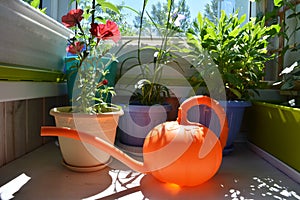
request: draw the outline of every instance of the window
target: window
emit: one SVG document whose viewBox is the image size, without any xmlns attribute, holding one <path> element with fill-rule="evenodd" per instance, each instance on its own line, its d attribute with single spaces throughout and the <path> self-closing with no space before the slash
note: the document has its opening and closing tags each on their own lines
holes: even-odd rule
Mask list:
<svg viewBox="0 0 300 200">
<path fill-rule="evenodd" d="M 69 5 L 69 0 L 40 0 L 40 2 L 38 6 L 39 9 L 46 9 L 46 14 L 59 22 L 61 22 L 61 17 L 64 15 L 70 10 Z M 22 0 L 30 4 L 33 0 Z M 75 4 L 73 4 L 72 7 L 75 7 Z"/>
<path fill-rule="evenodd" d="M 174 10 L 180 10 L 186 18 L 183 22 L 183 26 L 185 30 L 188 24 L 191 24 L 193 20 L 197 17 L 198 12 L 200 12 L 207 17 L 216 18 L 220 15 L 220 11 L 224 9 L 227 14 L 230 14 L 239 11 L 239 16 L 246 14 L 249 20 L 250 12 L 253 17 L 255 14 L 251 8 L 255 5 L 248 0 L 181 0 L 175 0 L 175 5 Z M 46 11 L 47 15 L 51 16 L 51 17 L 60 22 L 62 16 L 70 10 L 69 5 L 69 0 L 40 0 L 40 8 L 47 8 Z M 139 16 L 131 10 L 123 7 L 121 10 L 122 15 L 120 19 L 120 23 L 122 31 L 122 36 L 132 36 L 137 35 L 138 20 Z M 153 0 L 148 2 L 147 11 L 151 17 L 159 23 L 163 23 L 161 15 L 166 15 L 164 6 L 166 5 L 167 1 Z M 139 12 L 142 10 L 143 1 L 129 0 L 106 0 L 116 5 L 125 5 L 130 7 L 134 9 Z M 74 9 L 75 4 L 71 5 Z M 32 0 L 24 0 L 29 2 Z M 177 5 L 181 5 L 180 7 Z"/>
<path fill-rule="evenodd" d="M 248 20 L 251 12 L 252 17 L 256 13 L 251 11 L 251 9 L 255 5 L 248 0 L 194 0 L 175 0 L 174 10 L 179 10 L 178 14 L 182 14 L 187 18 L 181 21 L 183 22 L 182 28 L 184 29 L 188 28 L 188 25 L 191 24 L 198 14 L 200 12 L 207 17 L 211 19 L 218 18 L 221 10 L 225 10 L 228 15 L 237 11 L 238 11 L 240 16 L 246 14 Z M 164 19 L 160 16 L 166 15 L 165 8 L 168 1 L 153 0 L 148 2 L 146 9 L 149 14 L 154 21 L 154 22 L 163 23 L 161 20 Z M 133 29 L 138 27 L 138 22 L 139 17 L 133 12 L 127 9 L 122 9 L 122 12 L 126 18 L 126 22 L 125 20 L 124 23 L 128 23 Z M 138 11 L 142 10 L 143 1 L 130 0 L 126 1 L 126 6 L 129 6 Z M 107 0 L 117 5 L 122 5 L 123 0 Z M 168 18 L 166 16 L 164 18 Z"/>
<path fill-rule="evenodd" d="M 221 10 L 225 10 L 225 11 L 228 15 L 237 11 L 239 12 L 239 16 L 246 14 L 247 15 L 247 19 L 249 19 L 250 15 L 250 10 L 251 2 L 248 0 L 221 0 L 219 3 L 219 9 Z"/>
</svg>

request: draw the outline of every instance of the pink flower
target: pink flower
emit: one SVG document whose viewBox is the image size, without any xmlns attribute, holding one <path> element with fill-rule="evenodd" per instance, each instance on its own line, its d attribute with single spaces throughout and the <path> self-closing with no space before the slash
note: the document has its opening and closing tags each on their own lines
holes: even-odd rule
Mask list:
<svg viewBox="0 0 300 200">
<path fill-rule="evenodd" d="M 83 19 L 82 14 L 83 14 L 83 10 L 81 9 L 72 9 L 74 10 L 70 10 L 67 14 L 62 17 L 62 22 L 65 26 L 69 28 L 75 26 L 76 24 L 80 24 L 78 23 Z"/>
<path fill-rule="evenodd" d="M 101 40 L 107 40 L 111 39 L 112 40 L 116 43 L 120 40 L 121 37 L 120 32 L 116 23 L 112 21 L 108 20 L 107 20 L 106 24 L 96 24 L 98 23 L 91 24 L 91 28 L 90 31 L 92 35 Z"/>
<path fill-rule="evenodd" d="M 73 44 L 69 45 L 66 49 L 67 52 L 74 54 L 78 54 L 84 47 L 84 43 L 80 42 L 78 42 L 78 41 L 74 43 L 74 46 Z"/>
</svg>

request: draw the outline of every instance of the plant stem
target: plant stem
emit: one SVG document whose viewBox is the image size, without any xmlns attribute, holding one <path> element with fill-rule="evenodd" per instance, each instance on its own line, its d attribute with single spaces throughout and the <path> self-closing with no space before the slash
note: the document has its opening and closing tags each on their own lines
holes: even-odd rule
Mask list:
<svg viewBox="0 0 300 200">
<path fill-rule="evenodd" d="M 138 61 L 141 66 L 141 49 L 140 51 L 141 45 L 141 37 L 142 31 L 143 19 L 145 11 L 145 10 L 147 3 L 148 0 L 144 0 L 143 5 L 142 11 L 141 15 L 139 28 L 138 45 Z"/>
<path fill-rule="evenodd" d="M 95 19 L 95 0 L 93 0 L 92 3 L 92 11 L 93 9 L 92 16 L 92 25 L 94 23 Z"/>
</svg>

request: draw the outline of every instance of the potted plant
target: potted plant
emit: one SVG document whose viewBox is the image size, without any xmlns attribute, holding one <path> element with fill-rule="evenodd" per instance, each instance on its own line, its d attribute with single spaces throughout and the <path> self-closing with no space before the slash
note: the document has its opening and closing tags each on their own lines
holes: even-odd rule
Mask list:
<svg viewBox="0 0 300 200">
<path fill-rule="evenodd" d="M 300 136 L 299 132 L 300 128 L 299 118 L 300 120 L 300 107 L 299 66 L 298 62 L 294 62 L 291 66 L 284 68 L 279 75 L 284 77 L 282 80 L 276 83 L 281 85 L 279 90 L 273 90 L 273 93 L 277 92 L 277 98 L 269 98 L 268 100 L 263 98 L 256 100 L 251 108 L 246 113 L 247 124 L 249 131 L 248 138 L 251 143 L 269 153 L 270 154 L 262 154 L 265 158 L 273 161 L 279 168 L 281 170 L 293 177 L 293 173 L 298 174 L 300 171 L 300 159 L 298 153 L 300 150 L 299 144 Z"/>
<path fill-rule="evenodd" d="M 216 71 L 219 73 L 222 79 L 223 85 L 216 85 L 210 88 L 209 92 L 217 95 L 221 92 L 225 90 L 227 101 L 221 102 L 226 110 L 227 116 L 229 120 L 229 134 L 226 147 L 223 154 L 229 154 L 233 149 L 233 142 L 240 128 L 245 107 L 249 107 L 251 104 L 249 100 L 255 89 L 259 87 L 264 74 L 265 62 L 273 58 L 268 53 L 267 47 L 268 45 L 268 39 L 278 33 L 280 27 L 275 25 L 266 28 L 264 19 L 257 21 L 253 19 L 246 23 L 246 14 L 239 18 L 237 13 L 227 16 L 223 10 L 220 17 L 215 24 L 207 18 L 203 18 L 201 14 L 199 13 L 196 21 L 186 34 L 188 43 L 191 49 L 190 53 L 195 64 L 197 71 L 190 79 L 192 85 L 196 91 L 201 86 L 207 86 L 204 80 L 211 80 Z M 200 123 L 207 123 L 206 119 Z"/>
<path fill-rule="evenodd" d="M 75 27 L 71 25 L 64 23 L 62 18 L 62 22 L 66 27 L 70 28 L 76 32 L 78 30 L 78 34 L 68 40 L 69 45 L 67 48 L 71 46 L 75 46 L 79 44 L 77 48 L 81 48 L 80 49 L 79 53 L 76 48 L 71 49 L 67 49 L 67 55 L 64 60 L 65 60 L 65 67 L 69 100 L 71 102 L 75 79 L 77 75 L 78 70 L 82 64 L 82 61 L 88 56 L 90 57 L 95 56 L 100 58 L 102 62 L 98 62 L 100 70 L 104 67 L 107 72 L 105 76 L 108 81 L 108 85 L 112 87 L 114 86 L 117 67 L 117 60 L 112 58 L 109 54 L 109 49 L 111 48 L 111 44 L 105 40 L 100 40 L 92 39 L 92 31 L 97 31 L 92 29 L 97 29 L 96 26 L 92 27 L 92 24 L 98 24 L 94 22 L 97 20 L 104 24 L 106 23 L 106 19 L 101 16 L 95 16 L 95 12 L 96 14 L 107 11 L 105 10 L 110 10 L 114 13 L 119 13 L 118 8 L 114 4 L 104 1 L 100 2 L 102 3 L 97 5 L 95 0 L 91 1 L 92 2 L 87 1 L 81 2 L 79 0 L 79 5 L 84 6 L 86 11 L 83 16 L 81 23 L 77 23 Z M 98 52 L 88 50 L 93 48 L 99 45 L 100 42 L 101 48 L 97 48 Z M 116 43 L 119 39 L 117 35 L 116 37 L 112 37 L 112 41 Z M 113 24 L 109 19 L 107 22 Z M 89 55 L 86 51 L 90 51 Z M 65 15 L 65 20 L 68 20 Z M 86 35 L 86 32 L 91 33 Z M 101 76 L 98 76 L 100 81 Z M 93 34 L 96 36 L 97 32 Z M 91 23 L 91 27 L 89 26 Z"/>
<path fill-rule="evenodd" d="M 115 95 L 114 88 L 109 86 L 106 77 L 108 72 L 107 67 L 114 59 L 112 55 L 109 61 L 103 62 L 101 58 L 105 55 L 112 54 L 108 52 L 112 46 L 119 41 L 121 36 L 117 25 L 115 22 L 108 20 L 99 23 L 95 20 L 101 18 L 96 15 L 95 8 L 100 5 L 93 1 L 91 7 L 85 7 L 85 10 L 75 8 L 62 17 L 62 23 L 67 27 L 75 31 L 73 37 L 68 40 L 67 52 L 69 52 L 77 55 L 75 65 L 77 74 L 74 83 L 72 94 L 72 106 L 55 108 L 51 109 L 50 114 L 54 116 L 57 127 L 67 127 L 88 133 L 104 139 L 111 143 L 114 143 L 119 116 L 123 114 L 122 108 L 107 101 L 109 95 Z M 103 168 L 110 160 L 110 155 L 87 144 L 80 141 L 71 140 L 67 138 L 59 137 L 59 144 L 63 159 L 63 164 L 69 168 L 76 171 L 93 171 Z M 105 1 L 101 6 L 105 5 L 110 8 L 116 8 L 111 4 Z M 81 24 L 86 20 L 92 20 L 85 26 Z"/>
<path fill-rule="evenodd" d="M 277 163 L 283 163 L 280 168 L 282 170 L 288 174 L 296 173 L 296 174 L 300 172 L 300 161 L 298 153 L 300 150 L 299 146 L 300 134 L 299 135 L 300 126 L 299 122 L 300 116 L 300 109 L 299 66 L 298 62 L 294 62 L 291 66 L 284 68 L 279 75 L 284 77 L 282 80 L 276 83 L 281 85 L 280 89 L 278 93 L 281 98 L 271 99 L 272 101 L 264 99 L 259 99 L 253 103 L 253 107 L 246 112 L 247 124 L 249 128 L 248 138 L 250 142 L 267 152 L 279 160 Z"/>
<path fill-rule="evenodd" d="M 142 31 L 144 30 L 143 23 L 145 19 L 144 15 L 146 10 L 147 0 L 145 0 L 143 6 L 140 18 L 139 33 L 136 55 L 129 57 L 122 63 L 121 68 L 125 61 L 126 62 L 134 60 L 135 64 L 127 68 L 127 72 L 130 70 L 139 70 L 140 74 L 135 78 L 133 85 L 136 87 L 126 88 L 131 95 L 127 105 L 123 106 L 124 114 L 120 119 L 118 131 L 118 137 L 120 140 L 119 146 L 126 148 L 136 147 L 139 148 L 143 146 L 145 137 L 152 128 L 161 123 L 166 121 L 168 112 L 172 109 L 172 106 L 166 103 L 166 98 L 170 97 L 170 92 L 167 84 L 163 82 L 162 78 L 166 68 L 171 62 L 175 63 L 174 60 L 176 50 L 170 43 L 170 37 L 180 32 L 180 29 L 177 23 L 179 19 L 183 19 L 179 12 L 181 11 L 171 14 L 174 10 L 174 1 L 168 1 L 167 17 L 165 26 L 161 26 L 155 23 L 148 14 L 150 20 L 161 37 L 156 40 L 156 45 L 142 45 Z M 148 55 L 148 60 L 143 57 L 144 55 Z M 122 79 L 125 79 L 123 75 Z"/>
</svg>

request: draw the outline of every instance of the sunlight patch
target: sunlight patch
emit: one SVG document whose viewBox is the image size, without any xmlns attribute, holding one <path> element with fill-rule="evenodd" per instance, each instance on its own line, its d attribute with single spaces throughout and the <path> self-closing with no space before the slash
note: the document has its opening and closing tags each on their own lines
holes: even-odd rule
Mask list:
<svg viewBox="0 0 300 200">
<path fill-rule="evenodd" d="M 32 177 L 30 177 L 23 173 L 24 174 L 22 174 L 10 181 L 4 185 L 0 187 L 0 199 L 3 200 L 8 200 L 14 198 L 13 194 L 20 190 L 22 186 L 26 184 L 31 178 Z"/>
</svg>

